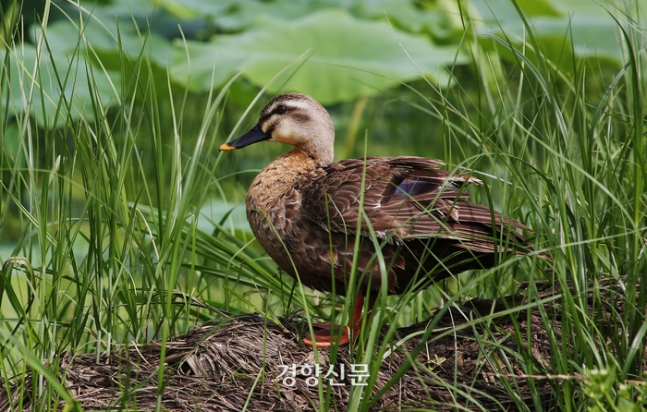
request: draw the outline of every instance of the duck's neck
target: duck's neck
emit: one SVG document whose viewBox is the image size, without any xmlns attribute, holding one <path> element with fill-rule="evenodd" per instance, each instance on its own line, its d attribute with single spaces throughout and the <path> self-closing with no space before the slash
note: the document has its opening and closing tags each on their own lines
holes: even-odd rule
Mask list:
<svg viewBox="0 0 647 412">
<path fill-rule="evenodd" d="M 247 201 L 248 208 L 266 209 L 270 207 L 278 200 L 282 201 L 281 196 L 291 192 L 301 177 L 321 167 L 328 166 L 332 161 L 332 153 L 324 153 L 323 157 L 320 150 L 302 146 L 298 146 L 290 151 L 278 157 L 263 169 L 257 176 L 252 183 L 248 192 Z"/>
<path fill-rule="evenodd" d="M 296 170 L 301 165 L 310 171 L 318 167 L 325 167 L 332 163 L 334 155 L 333 147 L 328 147 L 323 145 L 319 146 L 315 143 L 307 145 L 300 145 L 281 156 L 289 159 L 293 162 Z"/>
<path fill-rule="evenodd" d="M 333 162 L 334 154 L 334 146 L 335 134 L 334 127 L 329 117 L 326 116 L 326 121 L 323 125 L 321 121 L 316 124 L 316 128 L 312 127 L 300 132 L 299 138 L 292 140 L 298 142 L 293 149 L 284 156 L 307 156 L 313 159 L 319 168 L 327 166 Z"/>
</svg>

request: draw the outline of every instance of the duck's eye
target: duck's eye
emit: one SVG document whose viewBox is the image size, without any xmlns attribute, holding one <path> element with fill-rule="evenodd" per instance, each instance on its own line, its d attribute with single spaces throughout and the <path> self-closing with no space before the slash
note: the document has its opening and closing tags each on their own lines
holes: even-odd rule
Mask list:
<svg viewBox="0 0 647 412">
<path fill-rule="evenodd" d="M 282 105 L 281 105 L 277 107 L 276 112 L 279 114 L 283 114 L 287 113 L 288 110 L 286 106 Z"/>
</svg>

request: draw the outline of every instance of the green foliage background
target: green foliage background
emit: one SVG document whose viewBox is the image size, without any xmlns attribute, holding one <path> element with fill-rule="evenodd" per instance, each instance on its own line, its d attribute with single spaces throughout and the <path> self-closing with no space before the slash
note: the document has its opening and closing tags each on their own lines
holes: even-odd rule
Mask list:
<svg viewBox="0 0 647 412">
<path fill-rule="evenodd" d="M 142 343 L 184 333 L 193 326 L 218 319 L 217 309 L 238 313 L 258 311 L 277 323 L 282 315 L 348 316 L 335 299 L 311 291 L 299 292 L 290 279 L 281 276 L 250 235 L 241 202 L 254 174 L 285 147 L 259 145 L 223 157 L 216 147 L 255 122 L 258 111 L 271 95 L 285 91 L 306 92 L 328 106 L 337 128 L 336 157 L 412 154 L 444 159 L 450 169 L 478 171 L 489 186 L 473 196 L 534 228 L 536 249 L 550 252 L 552 260 L 513 259 L 488 272 L 465 274 L 421 293 L 388 298 L 376 322 L 394 327 L 429 317 L 435 308 L 472 296 L 498 297 L 511 293 L 521 281 L 547 280 L 576 290 L 563 295 L 561 347 L 554 341 L 551 369 L 541 370 L 528 358 L 526 373 L 585 377 L 554 383 L 554 401 L 559 409 L 623 410 L 643 407 L 647 293 L 644 281 L 647 216 L 645 112 L 645 1 L 531 0 L 454 1 L 328 0 L 125 1 L 88 2 L 40 1 L 3 3 L 0 81 L 2 155 L 0 159 L 0 257 L 4 263 L 0 285 L 0 371 L 6 385 L 19 383 L 25 392 L 39 393 L 37 409 L 55 409 L 53 398 L 75 404 L 55 370 L 62 351 L 104 353 L 131 342 Z M 617 337 L 601 326 L 602 310 L 589 315 L 587 307 L 602 308 L 598 281 L 607 277 L 623 282 L 627 309 L 611 322 Z M 351 395 L 359 410 L 367 410 L 371 398 L 358 390 Z M 377 348 L 361 345 L 357 357 L 370 360 Z M 49 381 L 25 381 L 28 371 Z M 597 290 L 590 301 L 584 290 Z"/>
</svg>

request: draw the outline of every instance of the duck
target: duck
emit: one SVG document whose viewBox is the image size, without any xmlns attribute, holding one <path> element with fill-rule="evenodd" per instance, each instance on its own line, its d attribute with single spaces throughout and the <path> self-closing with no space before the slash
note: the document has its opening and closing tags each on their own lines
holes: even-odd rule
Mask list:
<svg viewBox="0 0 647 412">
<path fill-rule="evenodd" d="M 335 342 L 343 346 L 360 333 L 362 312 L 371 312 L 378 291 L 383 287 L 391 296 L 425 288 L 433 283 L 468 270 L 493 268 L 502 253 L 526 254 L 532 249 L 519 231 L 532 231 L 528 226 L 489 208 L 469 201 L 465 186 L 483 184 L 478 178 L 445 170 L 443 161 L 414 156 L 382 157 L 373 156 L 334 162 L 335 129 L 328 111 L 311 96 L 289 92 L 274 97 L 261 112 L 258 122 L 246 133 L 221 145 L 219 151 L 237 150 L 261 142 L 280 142 L 294 147 L 274 160 L 255 177 L 246 195 L 246 212 L 249 225 L 258 242 L 281 270 L 311 289 L 346 296 L 352 279 L 356 295 L 352 318 L 340 334 L 337 325 L 317 322 L 302 341 L 308 346 L 329 347 Z M 369 297 L 366 309 L 364 298 Z"/>
</svg>

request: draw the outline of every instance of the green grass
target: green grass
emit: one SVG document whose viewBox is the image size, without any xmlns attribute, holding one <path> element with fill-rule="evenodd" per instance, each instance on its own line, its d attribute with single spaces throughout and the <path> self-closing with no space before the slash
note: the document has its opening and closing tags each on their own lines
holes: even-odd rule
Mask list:
<svg viewBox="0 0 647 412">
<path fill-rule="evenodd" d="M 43 76 L 53 76 L 61 86 L 87 89 L 94 102 L 82 116 L 72 116 L 72 100 L 60 98 L 56 115 L 41 125 L 23 111 L 13 117 L 3 110 L 0 125 L 3 137 L 0 238 L 12 241 L 2 256 L 5 263 L 0 284 L 0 371 L 7 391 L 14 384 L 37 400 L 34 410 L 54 410 L 61 399 L 72 409 L 78 407 L 59 379 L 60 356 L 64 352 L 107 354 L 125 345 L 161 340 L 186 333 L 192 326 L 219 318 L 217 313 L 198 307 L 197 301 L 233 313 L 261 312 L 273 321 L 284 315 L 348 318 L 348 311 L 322 295 L 294 286 L 290 278 L 276 276 L 277 269 L 247 232 L 234 225 L 228 215 L 200 216 L 213 199 L 232 208 L 241 201 L 255 171 L 286 148 L 261 144 L 229 157 L 217 152 L 243 111 L 228 99 L 229 85 L 206 97 L 175 88 L 169 81 L 162 91 L 144 46 L 138 60 L 119 55 L 123 77 L 113 96 L 121 104 L 107 109 L 92 78 L 101 75 L 101 67 L 86 65 L 88 84 L 55 72 L 7 71 L 9 60 L 22 58 L 14 44 L 5 58 L 0 83 L 3 101 L 7 101 L 8 83 L 18 78 L 29 87 L 21 103 L 35 112 L 45 110 L 36 103 L 51 98 L 39 85 Z M 453 87 L 440 89 L 421 80 L 393 90 L 383 96 L 330 108 L 338 129 L 337 155 L 344 157 L 383 154 L 413 154 L 443 158 L 450 169 L 471 170 L 488 184 L 473 199 L 502 211 L 535 229 L 534 247 L 551 255 L 550 260 L 533 256 L 507 260 L 492 270 L 466 274 L 421 292 L 377 299 L 378 316 L 370 318 L 354 352 L 355 361 L 372 365 L 369 387 L 352 387 L 349 410 L 367 410 L 376 399 L 370 396 L 380 359 L 386 356 L 395 328 L 432 316 L 436 307 L 454 305 L 471 296 L 502 297 L 515 291 L 520 282 L 531 281 L 527 293 L 539 307 L 534 280 L 550 280 L 564 289 L 559 315 L 543 313 L 546 326 L 557 315 L 562 323 L 560 342 L 551 334 L 551 368 L 538 367 L 527 352 L 511 353 L 505 348 L 481 354 L 485 359 L 512 356 L 524 361 L 526 375 L 561 375 L 552 382 L 555 407 L 560 410 L 637 410 L 646 403 L 644 360 L 646 336 L 647 283 L 641 280 L 647 271 L 647 174 L 645 34 L 638 25 L 622 25 L 628 63 L 610 78 L 600 71 L 595 61 L 573 61 L 573 71 L 561 71 L 541 55 L 529 29 L 526 47 L 511 46 L 505 36 L 482 42 L 467 15 L 464 43 L 472 51 L 473 67 L 455 69 Z M 598 287 L 600 279 L 620 280 L 626 289 L 626 310 L 616 316 L 606 316 Z M 329 387 L 320 387 L 322 410 L 333 403 Z M 385 343 L 378 343 L 378 332 L 385 324 L 389 330 Z M 517 335 L 522 347 L 530 347 L 530 336 Z M 481 346 L 493 345 L 487 326 Z M 503 52 L 515 55 L 513 64 L 501 58 Z M 510 377 L 508 382 L 510 395 L 515 396 L 515 383 Z M 49 45 L 45 36 L 36 43 L 45 50 Z M 451 391 L 462 391 L 454 382 L 445 382 Z M 342 139 L 348 135 L 358 143 L 351 145 Z M 591 287 L 596 291 L 591 298 L 585 292 Z"/>
</svg>

